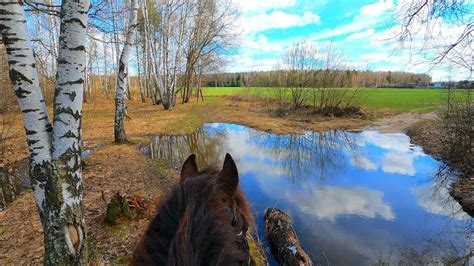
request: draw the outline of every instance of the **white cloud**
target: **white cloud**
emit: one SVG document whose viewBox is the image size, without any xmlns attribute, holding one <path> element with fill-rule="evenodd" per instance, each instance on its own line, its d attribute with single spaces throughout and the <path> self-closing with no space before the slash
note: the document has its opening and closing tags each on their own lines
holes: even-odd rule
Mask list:
<svg viewBox="0 0 474 266">
<path fill-rule="evenodd" d="M 377 131 L 369 130 L 361 133 L 362 141 L 357 143 L 357 145 L 362 146 L 368 144 L 376 146 L 385 150 L 381 164 L 383 172 L 413 176 L 416 174 L 416 170 L 414 166 L 414 160 L 419 157 L 425 156 L 421 148 L 410 143 L 410 139 L 407 135 L 400 133 L 382 133 Z"/>
<path fill-rule="evenodd" d="M 237 3 L 242 11 L 243 12 L 250 12 L 263 13 L 268 10 L 275 9 L 287 8 L 296 5 L 297 1 L 298 0 L 236 0 L 235 2 Z"/>
<path fill-rule="evenodd" d="M 255 38 L 245 38 L 243 41 L 244 46 L 242 48 L 240 52 L 245 55 L 256 55 L 264 53 L 274 53 L 283 52 L 285 49 L 285 45 L 281 42 L 269 42 L 267 38 L 262 34 L 258 34 Z"/>
<path fill-rule="evenodd" d="M 367 30 L 355 33 L 352 34 L 345 39 L 346 41 L 350 41 L 350 40 L 366 38 L 372 36 L 375 32 L 376 31 L 372 28 L 368 29 Z"/>
<path fill-rule="evenodd" d="M 431 186 L 421 186 L 412 188 L 412 192 L 416 195 L 418 205 L 426 210 L 431 213 L 456 218 L 454 219 L 463 220 L 471 218 L 469 215 L 462 211 L 462 208 L 457 201 L 454 200 L 449 194 L 448 188 L 444 187 L 445 186 L 438 187 L 436 183 Z"/>
<path fill-rule="evenodd" d="M 351 160 L 351 164 L 356 167 L 368 170 L 375 170 L 377 169 L 377 165 L 373 162 L 369 160 L 369 159 L 356 154 L 356 155 L 353 156 Z"/>
<path fill-rule="evenodd" d="M 417 155 L 423 155 L 422 149 L 420 147 L 412 145 L 410 142 L 410 138 L 406 135 L 402 133 L 383 133 L 376 131 L 372 130 L 368 130 L 361 133 L 361 135 L 365 143 L 368 143 L 379 147 L 387 150 L 396 151 L 402 153 L 413 153 Z"/>
<path fill-rule="evenodd" d="M 363 61 L 369 63 L 383 62 L 387 62 L 390 60 L 391 56 L 391 55 L 388 54 L 383 52 L 378 52 L 376 53 L 369 53 L 360 55 L 359 58 Z"/>
<path fill-rule="evenodd" d="M 277 63 L 278 59 L 271 58 L 261 59 L 256 59 L 251 56 L 247 55 L 233 55 L 225 57 L 225 61 L 232 62 L 226 69 L 226 71 L 233 72 L 263 71 L 272 70 Z"/>
<path fill-rule="evenodd" d="M 269 14 L 266 13 L 249 17 L 244 17 L 242 23 L 243 28 L 245 33 L 259 32 L 271 29 L 285 29 L 293 27 L 302 26 L 320 23 L 320 16 L 312 12 L 308 11 L 301 15 L 290 14 L 282 11 L 274 11 Z"/>
<path fill-rule="evenodd" d="M 285 197 L 304 213 L 308 213 L 318 219 L 327 219 L 333 221 L 340 215 L 357 215 L 372 218 L 379 216 L 386 220 L 392 220 L 396 217 L 390 206 L 383 201 L 383 194 L 381 191 L 360 187 L 349 188 L 327 187 L 323 190 L 313 187 L 311 193 L 301 193 L 297 191 L 285 191 Z"/>
<path fill-rule="evenodd" d="M 380 0 L 379 2 L 371 4 L 365 6 L 360 9 L 360 15 L 365 16 L 379 16 L 385 13 L 394 7 L 393 1 L 391 0 Z"/>
<path fill-rule="evenodd" d="M 416 170 L 413 164 L 415 157 L 413 154 L 394 152 L 389 152 L 384 155 L 382 162 L 382 171 L 389 173 L 395 173 L 405 175 L 413 176 L 416 174 Z"/>
</svg>

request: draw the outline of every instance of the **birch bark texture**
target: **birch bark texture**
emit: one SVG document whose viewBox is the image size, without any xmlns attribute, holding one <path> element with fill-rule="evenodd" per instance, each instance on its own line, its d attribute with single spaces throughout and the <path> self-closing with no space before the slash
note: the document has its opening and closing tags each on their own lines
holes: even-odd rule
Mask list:
<svg viewBox="0 0 474 266">
<path fill-rule="evenodd" d="M 119 61 L 119 65 L 117 77 L 116 93 L 115 98 L 115 108 L 116 106 L 115 114 L 114 133 L 115 143 L 121 143 L 128 142 L 128 138 L 125 132 L 124 119 L 126 114 L 125 99 L 125 87 L 128 80 L 128 64 L 129 56 L 131 52 L 133 44 L 134 38 L 134 34 L 138 26 L 138 21 L 137 17 L 138 11 L 138 0 L 130 0 L 130 15 L 129 19 L 128 28 L 126 35 L 125 41 Z"/>
<path fill-rule="evenodd" d="M 0 31 L 7 50 L 9 72 L 23 117 L 30 154 L 30 177 L 36 203 L 44 231 L 45 256 L 43 261 L 47 265 L 56 265 L 85 264 L 87 259 L 85 222 L 83 214 L 83 190 L 81 164 L 81 150 L 80 146 L 85 60 L 86 56 L 85 51 L 87 16 L 89 0 L 63 0 L 61 4 L 59 50 L 57 61 L 57 76 L 58 84 L 55 91 L 53 128 L 51 125 L 43 94 L 40 87 L 33 53 L 26 29 L 26 21 L 21 1 L 0 1 Z"/>
</svg>

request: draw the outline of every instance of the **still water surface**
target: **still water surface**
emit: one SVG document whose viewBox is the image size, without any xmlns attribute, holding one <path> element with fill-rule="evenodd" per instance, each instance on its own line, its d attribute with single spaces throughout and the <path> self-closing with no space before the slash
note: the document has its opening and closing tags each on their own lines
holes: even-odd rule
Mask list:
<svg viewBox="0 0 474 266">
<path fill-rule="evenodd" d="M 277 135 L 258 131 L 241 125 L 212 123 L 197 129 L 194 134 L 181 136 L 156 136 L 150 145 L 142 148 L 152 159 L 163 160 L 175 167 L 180 167 L 182 163 L 191 153 L 196 153 L 199 167 L 221 166 L 225 153 L 229 152 L 235 159 L 239 170 L 241 187 L 251 204 L 257 218 L 259 236 L 264 242 L 268 254 L 263 225 L 263 215 L 266 207 L 275 206 L 289 213 L 302 244 L 316 263 L 326 265 L 354 265 L 408 262 L 423 263 L 451 262 L 458 263 L 474 263 L 469 254 L 474 250 L 473 235 L 473 219 L 462 211 L 458 203 L 449 196 L 446 179 L 436 175 L 442 164 L 424 153 L 420 147 L 410 144 L 409 137 L 403 134 L 385 134 L 370 130 L 357 133 L 334 131 L 323 133 L 307 132 L 303 135 Z M 271 264 L 276 264 L 270 255 Z"/>
</svg>

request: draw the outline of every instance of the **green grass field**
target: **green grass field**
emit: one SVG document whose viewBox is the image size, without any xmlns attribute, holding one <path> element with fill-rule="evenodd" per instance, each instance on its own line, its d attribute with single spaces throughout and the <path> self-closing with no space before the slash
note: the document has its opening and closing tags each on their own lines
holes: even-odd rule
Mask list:
<svg viewBox="0 0 474 266">
<path fill-rule="evenodd" d="M 446 91 L 437 89 L 420 89 L 376 88 L 364 88 L 360 90 L 359 100 L 361 107 L 368 109 L 391 109 L 402 112 L 414 111 L 417 112 L 429 112 L 438 109 L 444 98 Z M 219 96 L 224 95 L 247 94 L 266 96 L 271 96 L 272 94 L 270 89 L 266 88 L 253 88 L 231 87 L 208 87 L 203 89 L 204 95 L 207 96 Z"/>
</svg>

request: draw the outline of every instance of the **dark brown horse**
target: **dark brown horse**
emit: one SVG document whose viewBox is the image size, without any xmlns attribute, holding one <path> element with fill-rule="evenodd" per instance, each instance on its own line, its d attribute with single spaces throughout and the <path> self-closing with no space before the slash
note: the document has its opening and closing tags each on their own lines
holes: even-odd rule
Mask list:
<svg viewBox="0 0 474 266">
<path fill-rule="evenodd" d="M 183 164 L 180 183 L 174 188 L 169 196 L 158 209 L 157 214 L 147 229 L 143 238 L 133 254 L 132 265 L 246 265 L 250 264 L 249 248 L 246 237 L 247 231 L 253 228 L 253 217 L 248 204 L 239 188 L 238 172 L 235 162 L 227 153 L 222 170 L 207 169 L 199 172 L 196 162 L 196 157 L 193 153 Z"/>
</svg>

